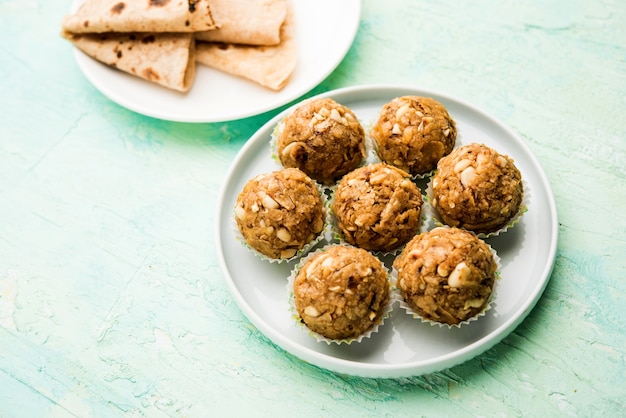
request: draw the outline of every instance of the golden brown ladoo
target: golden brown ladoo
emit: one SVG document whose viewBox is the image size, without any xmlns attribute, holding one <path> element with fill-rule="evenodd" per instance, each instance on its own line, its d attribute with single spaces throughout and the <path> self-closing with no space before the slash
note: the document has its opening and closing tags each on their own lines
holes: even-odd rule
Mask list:
<svg viewBox="0 0 626 418">
<path fill-rule="evenodd" d="M 493 290 L 497 267 L 495 258 L 488 245 L 481 240 L 473 233 L 456 228 L 440 227 L 417 236 L 407 244 L 400 256 L 396 258 L 393 264 L 398 273 L 397 284 L 403 299 L 415 313 L 428 320 L 444 324 L 455 325 L 474 317 L 485 310 Z"/>
<path fill-rule="evenodd" d="M 358 166 L 365 159 L 365 133 L 355 114 L 348 108 L 329 98 L 319 98 L 306 101 L 283 119 L 278 127 L 276 147 L 276 152 L 281 163 L 286 167 L 297 167 L 319 182 L 325 184 L 333 184 L 338 179 Z"/>
<path fill-rule="evenodd" d="M 347 246 L 335 245 L 311 256 L 305 262 L 296 275 L 293 286 L 295 306 L 301 321 L 312 331 L 332 340 L 341 340 L 357 338 L 377 325 L 382 321 L 389 299 L 389 291 L 388 273 L 379 260 L 365 250 Z"/>
<path fill-rule="evenodd" d="M 338 184 L 335 191 L 332 204 L 338 230 L 344 240 L 348 243 L 372 251 L 389 252 L 402 246 L 418 233 L 421 225 L 420 216 L 423 202 L 420 190 L 407 173 L 397 168 L 384 163 L 378 163 L 361 167 L 345 175 Z"/>
<path fill-rule="evenodd" d="M 505 226 L 519 212 L 524 192 L 521 174 L 511 158 L 501 154 L 485 145 L 473 143 L 459 148 L 440 160 L 437 171 L 432 180 L 432 203 L 443 223 L 452 226 L 463 228 L 478 233 L 488 233 L 496 231 Z"/>
<path fill-rule="evenodd" d="M 246 243 L 255 250 L 272 259 L 290 259 L 322 233 L 325 222 L 325 208 L 316 183 L 299 169 L 289 168 L 257 176 L 248 181 L 238 196 L 235 208 L 235 221 Z"/>
<path fill-rule="evenodd" d="M 415 176 L 426 174 L 434 170 L 439 159 L 451 152 L 455 144 L 457 131 L 455 122 L 441 103 L 431 98 L 416 96 L 403 96 L 394 99 L 384 105 L 382 109 L 378 120 L 371 130 L 370 135 L 375 141 L 378 155 L 381 160 L 397 167 Z"/>
</svg>

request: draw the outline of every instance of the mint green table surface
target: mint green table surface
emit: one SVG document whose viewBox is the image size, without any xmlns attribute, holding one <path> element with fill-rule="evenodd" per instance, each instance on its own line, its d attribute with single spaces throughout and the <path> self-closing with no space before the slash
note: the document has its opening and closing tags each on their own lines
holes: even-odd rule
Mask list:
<svg viewBox="0 0 626 418">
<path fill-rule="evenodd" d="M 354 43 L 340 66 L 306 96 L 341 87 L 374 83 L 401 83 L 449 94 L 479 106 L 510 126 L 530 146 L 550 180 L 559 212 L 560 232 L 554 271 L 545 293 L 527 319 L 499 344 L 472 360 L 439 373 L 402 379 L 370 379 L 339 375 L 304 363 L 274 345 L 251 325 L 235 304 L 215 257 L 215 200 L 231 162 L 248 137 L 280 110 L 229 123 L 189 124 L 160 121 L 131 112 L 108 100 L 85 79 L 77 66 L 70 45 L 58 36 L 61 17 L 70 10 L 71 1 L 0 1 L 0 417 L 121 417 L 286 416 L 318 417 L 445 416 L 463 417 L 560 416 L 622 417 L 626 408 L 626 221 L 626 4 L 620 1 L 389 1 L 363 0 L 361 24 Z"/>
</svg>

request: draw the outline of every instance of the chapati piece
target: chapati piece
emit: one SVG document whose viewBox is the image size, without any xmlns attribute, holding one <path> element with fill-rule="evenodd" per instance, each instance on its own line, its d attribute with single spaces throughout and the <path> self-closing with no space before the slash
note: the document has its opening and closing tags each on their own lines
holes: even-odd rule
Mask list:
<svg viewBox="0 0 626 418">
<path fill-rule="evenodd" d="M 196 57 L 197 61 L 203 64 L 227 73 L 246 78 L 271 89 L 278 90 L 283 88 L 296 66 L 297 60 L 297 50 L 295 16 L 291 5 L 289 4 L 285 21 L 282 26 L 280 35 L 281 43 L 275 46 L 249 46 L 217 43 L 197 42 L 196 46 L 197 50 Z"/>
<path fill-rule="evenodd" d="M 79 49 L 96 60 L 125 72 L 144 79 L 181 92 L 187 92 L 193 83 L 195 73 L 195 41 L 192 33 L 117 33 L 95 34 L 75 34 L 65 32 L 61 34 Z"/>
<path fill-rule="evenodd" d="M 280 43 L 280 30 L 287 13 L 287 0 L 211 0 L 211 8 L 214 18 L 220 24 L 220 29 L 196 33 L 196 39 L 201 41 L 256 45 L 276 45 Z"/>
<path fill-rule="evenodd" d="M 63 30 L 73 33 L 135 32 L 190 32 L 205 31 L 216 29 L 217 25 L 213 18 L 209 0 L 87 0 L 75 13 L 65 16 L 62 23 Z"/>
</svg>

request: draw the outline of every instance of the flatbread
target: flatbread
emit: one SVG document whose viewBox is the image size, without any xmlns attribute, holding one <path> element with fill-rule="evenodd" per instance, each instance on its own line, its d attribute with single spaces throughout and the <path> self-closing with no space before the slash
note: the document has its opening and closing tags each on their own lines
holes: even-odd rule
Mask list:
<svg viewBox="0 0 626 418">
<path fill-rule="evenodd" d="M 63 31 L 74 33 L 134 32 L 192 32 L 216 29 L 217 25 L 212 16 L 210 5 L 210 0 L 87 0 L 76 12 L 65 16 L 62 22 Z"/>
<path fill-rule="evenodd" d="M 292 6 L 289 3 L 286 18 L 281 28 L 281 44 L 274 46 L 250 46 L 202 42 L 198 41 L 196 45 L 196 58 L 199 63 L 209 66 L 224 72 L 249 79 L 261 85 L 274 90 L 281 90 L 296 67 L 297 59 L 297 48 L 295 18 Z"/>
<path fill-rule="evenodd" d="M 134 34 L 120 33 L 92 34 L 72 34 L 64 31 L 62 35 L 86 54 L 103 63 L 133 75 L 175 90 L 183 92 L 188 91 L 195 77 L 195 41 L 192 33 L 138 33 Z"/>
<path fill-rule="evenodd" d="M 287 0 L 211 0 L 211 8 L 214 18 L 220 25 L 220 29 L 196 33 L 196 39 L 203 41 L 255 45 L 276 45 L 280 43 L 280 30 L 287 14 Z"/>
</svg>

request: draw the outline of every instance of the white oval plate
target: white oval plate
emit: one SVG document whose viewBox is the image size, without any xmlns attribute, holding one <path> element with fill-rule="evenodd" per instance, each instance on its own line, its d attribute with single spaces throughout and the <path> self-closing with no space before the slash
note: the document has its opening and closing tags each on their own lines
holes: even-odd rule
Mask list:
<svg viewBox="0 0 626 418">
<path fill-rule="evenodd" d="M 135 112 L 160 119 L 183 122 L 222 122 L 251 116 L 275 109 L 305 94 L 322 81 L 334 70 L 344 57 L 352 44 L 359 25 L 361 5 L 360 0 L 316 0 L 292 0 L 297 23 L 298 63 L 289 81 L 281 91 L 275 92 L 245 79 L 226 74 L 201 64 L 197 64 L 194 84 L 187 93 L 176 92 L 114 69 L 96 61 L 75 48 L 75 57 L 81 70 L 89 81 L 102 93 L 114 102 Z M 75 0 L 72 10 L 76 10 L 85 0 Z"/>
<path fill-rule="evenodd" d="M 376 120 L 383 104 L 398 96 L 409 94 L 432 97 L 444 104 L 457 123 L 458 131 L 457 145 L 480 142 L 512 157 L 523 175 L 529 195 L 528 210 L 518 225 L 500 236 L 487 239 L 501 258 L 502 270 L 494 307 L 484 316 L 462 328 L 451 329 L 428 325 L 410 317 L 396 305 L 390 317 L 372 338 L 348 345 L 319 343 L 294 323 L 289 311 L 286 284 L 293 263 L 279 265 L 262 261 L 235 239 L 233 211 L 237 196 L 246 182 L 256 174 L 281 169 L 270 155 L 270 136 L 277 123 L 290 109 L 276 116 L 255 133 L 239 152 L 230 169 L 218 201 L 216 233 L 217 251 L 223 272 L 233 296 L 243 312 L 258 329 L 276 344 L 304 361 L 335 372 L 368 377 L 404 377 L 429 373 L 451 367 L 479 355 L 500 341 L 517 327 L 538 301 L 549 279 L 554 262 L 558 232 L 557 212 L 550 186 L 540 165 L 524 142 L 511 130 L 484 112 L 465 102 L 439 93 L 403 86 L 363 86 L 335 90 L 323 94 L 352 109 L 367 130 Z"/>
</svg>

